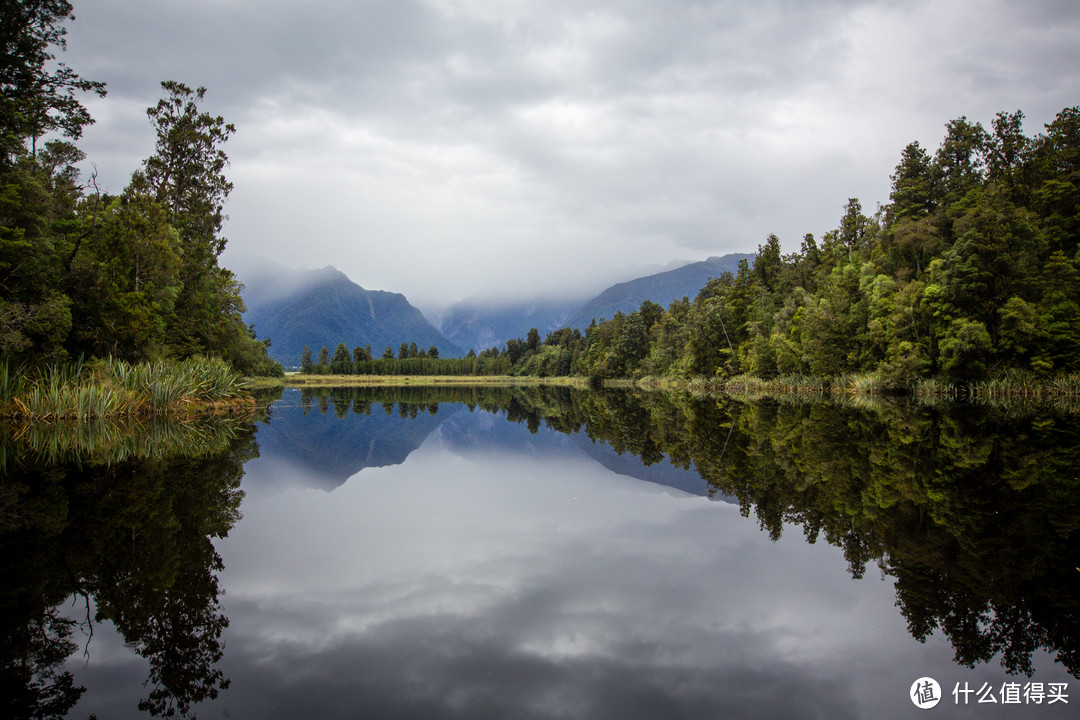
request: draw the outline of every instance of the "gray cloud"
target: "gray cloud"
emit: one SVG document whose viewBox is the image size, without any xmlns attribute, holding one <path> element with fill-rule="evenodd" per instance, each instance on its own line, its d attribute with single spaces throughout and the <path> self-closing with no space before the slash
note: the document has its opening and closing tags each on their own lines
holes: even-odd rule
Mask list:
<svg viewBox="0 0 1080 720">
<path fill-rule="evenodd" d="M 821 233 L 835 226 L 847 197 L 860 197 L 867 209 L 887 200 L 889 176 L 903 146 L 914 139 L 935 148 L 946 120 L 962 115 L 987 123 L 996 111 L 1024 109 L 1032 133 L 1076 100 L 1080 86 L 1080 10 L 1068 2 L 950 4 L 927 2 L 774 2 L 614 0 L 485 3 L 478 0 L 372 0 L 368 2 L 126 2 L 103 0 L 77 7 L 65 60 L 85 76 L 109 82 L 110 97 L 91 106 L 97 120 L 83 144 L 107 185 L 117 191 L 153 144 L 142 110 L 156 101 L 163 78 L 208 86 L 207 108 L 238 125 L 229 149 L 236 189 L 228 207 L 230 251 L 258 253 L 286 263 L 310 266 L 334 264 L 366 287 L 405 292 L 413 301 L 441 305 L 467 295 L 524 296 L 602 286 L 633 266 L 755 248 L 772 231 L 793 251 L 805 232 Z"/>
</svg>

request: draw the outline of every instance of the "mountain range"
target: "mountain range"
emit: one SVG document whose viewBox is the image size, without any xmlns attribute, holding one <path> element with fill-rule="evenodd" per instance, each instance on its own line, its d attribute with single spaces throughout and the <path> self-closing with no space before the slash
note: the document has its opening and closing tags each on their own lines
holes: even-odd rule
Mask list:
<svg viewBox="0 0 1080 720">
<path fill-rule="evenodd" d="M 638 309 L 646 299 L 666 308 L 672 301 L 687 297 L 692 300 L 711 278 L 718 277 L 725 272 L 737 274 L 740 260 L 753 261 L 754 254 L 729 254 L 719 257 L 715 256 L 671 270 L 615 284 L 588 301 L 569 318 L 566 326 L 584 330 L 593 320 L 611 319 L 617 312 L 628 313 Z"/>
<path fill-rule="evenodd" d="M 460 346 L 477 350 L 492 347 L 499 347 L 509 339 L 525 337 L 531 328 L 537 328 L 542 337 L 552 330 L 567 327 L 583 330 L 594 320 L 610 319 L 618 312 L 628 313 L 638 309 L 643 301 L 650 300 L 666 308 L 672 301 L 687 297 L 693 299 L 709 280 L 726 272 L 736 274 L 740 260 L 752 261 L 754 254 L 740 253 L 714 257 L 613 285 L 587 301 L 559 299 L 536 299 L 531 301 L 506 303 L 463 301 L 451 306 L 443 316 L 439 329 L 449 339 Z"/>
<path fill-rule="evenodd" d="M 396 352 L 401 343 L 415 343 L 422 350 L 435 346 L 444 358 L 504 345 L 508 339 L 525 337 L 533 327 L 542 335 L 565 326 L 584 330 L 592 320 L 611 319 L 617 312 L 630 313 L 648 299 L 665 307 L 676 299 L 695 297 L 708 280 L 726 272 L 737 273 L 740 260 L 752 261 L 754 255 L 742 253 L 714 257 L 613 285 L 586 301 L 552 298 L 505 302 L 462 301 L 448 308 L 436 329 L 402 294 L 364 289 L 332 266 L 316 270 L 295 270 L 264 262 L 245 262 L 233 270 L 244 284 L 245 321 L 254 326 L 259 338 L 271 338 L 270 356 L 287 367 L 298 367 L 304 345 L 317 354 L 323 345 L 332 351 L 340 341 L 350 348 L 368 345 L 378 357 L 388 346 Z"/>
<path fill-rule="evenodd" d="M 537 328 L 543 338 L 548 332 L 568 326 L 569 318 L 581 304 L 581 300 L 571 300 L 554 298 L 500 303 L 493 301 L 461 301 L 448 308 L 439 325 L 441 332 L 458 345 L 478 351 L 493 347 L 501 347 L 508 339 L 525 337 L 531 328 Z"/>
<path fill-rule="evenodd" d="M 378 356 L 389 346 L 396 353 L 401 343 L 415 343 L 420 348 L 437 347 L 443 357 L 464 355 L 464 350 L 437 330 L 402 294 L 364 289 L 332 266 L 317 270 L 291 270 L 280 266 L 264 265 L 236 272 L 245 286 L 243 297 L 247 308 L 243 319 L 255 328 L 258 338 L 271 338 L 270 357 L 288 367 L 299 366 L 304 347 L 308 346 L 316 356 L 324 345 L 332 353 L 340 341 L 350 349 L 370 345 L 373 355 Z"/>
</svg>

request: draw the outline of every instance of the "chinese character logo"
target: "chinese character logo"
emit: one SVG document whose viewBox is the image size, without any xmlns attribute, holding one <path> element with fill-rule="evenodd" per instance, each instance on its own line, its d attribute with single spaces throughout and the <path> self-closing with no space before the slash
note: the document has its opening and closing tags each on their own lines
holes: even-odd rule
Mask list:
<svg viewBox="0 0 1080 720">
<path fill-rule="evenodd" d="M 920 709 L 929 709 L 934 707 L 941 701 L 941 689 L 939 683 L 931 677 L 921 677 L 912 684 L 910 694 L 913 703 Z"/>
</svg>

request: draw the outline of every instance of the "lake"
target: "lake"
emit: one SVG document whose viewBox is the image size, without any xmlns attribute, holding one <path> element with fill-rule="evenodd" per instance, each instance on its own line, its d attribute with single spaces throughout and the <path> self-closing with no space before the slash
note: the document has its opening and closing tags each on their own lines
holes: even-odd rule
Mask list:
<svg viewBox="0 0 1080 720">
<path fill-rule="evenodd" d="M 314 391 L 286 389 L 258 423 L 213 420 L 187 425 L 9 430 L 0 454 L 0 539 L 4 564 L 2 714 L 6 717 L 415 718 L 922 718 L 925 704 L 941 717 L 1075 718 L 1080 698 L 1080 425 L 1067 409 L 772 400 L 750 402 L 668 393 L 540 387 L 389 387 Z"/>
</svg>

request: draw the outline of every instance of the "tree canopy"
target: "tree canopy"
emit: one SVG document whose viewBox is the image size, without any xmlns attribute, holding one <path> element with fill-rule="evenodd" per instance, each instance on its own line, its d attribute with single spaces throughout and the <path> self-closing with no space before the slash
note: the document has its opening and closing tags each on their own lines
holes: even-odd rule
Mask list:
<svg viewBox="0 0 1080 720">
<path fill-rule="evenodd" d="M 778 238 L 769 235 L 752 265 L 746 264 L 737 275 L 715 278 L 695 298 L 673 303 L 665 312 L 647 308 L 600 322 L 587 330 L 587 346 L 575 371 L 599 377 L 658 375 L 728 377 L 744 373 L 757 376 L 875 373 L 884 383 L 902 387 L 921 377 L 942 376 L 954 381 L 972 381 L 1010 369 L 1043 375 L 1080 372 L 1080 148 L 1080 107 L 1063 109 L 1040 136 L 1028 137 L 1022 133 L 1022 112 L 998 113 L 989 131 L 964 117 L 946 123 L 943 143 L 932 156 L 916 142 L 905 147 L 892 177 L 891 202 L 869 217 L 856 197 L 847 201 L 838 227 L 818 241 L 807 234 L 798 253 L 782 256 Z"/>
<path fill-rule="evenodd" d="M 65 21 L 72 19 L 70 3 L 56 0 L 25 2 L 0 0 L 0 82 L 4 90 L 0 105 L 0 356 L 19 362 L 42 363 L 84 356 L 113 356 L 132 361 L 201 355 L 222 357 L 244 373 L 279 373 L 281 368 L 267 357 L 266 346 L 242 320 L 241 287 L 232 273 L 217 264 L 227 240 L 221 236 L 224 203 L 233 186 L 223 173 L 229 161 L 222 147 L 235 128 L 201 108 L 207 91 L 170 80 L 162 83 L 164 96 L 146 112 L 156 132 L 156 147 L 122 192 L 114 196 L 99 191 L 94 176 L 83 182 L 77 164 L 86 157 L 73 143 L 92 119 L 77 95 L 86 91 L 105 95 L 103 83 L 81 79 L 71 68 L 53 63 L 55 49 L 64 49 Z"/>
</svg>

